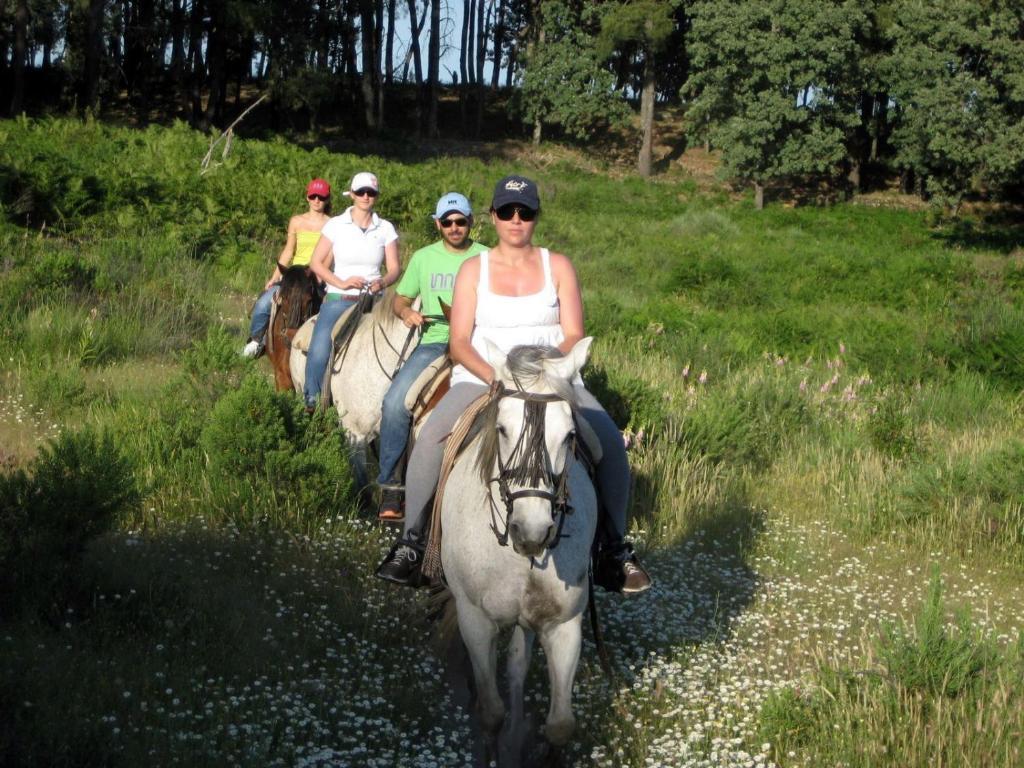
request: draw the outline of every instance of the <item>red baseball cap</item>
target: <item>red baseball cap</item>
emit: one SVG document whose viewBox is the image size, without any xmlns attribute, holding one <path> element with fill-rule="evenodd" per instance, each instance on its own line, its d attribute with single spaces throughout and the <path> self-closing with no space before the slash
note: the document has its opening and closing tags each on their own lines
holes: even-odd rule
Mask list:
<svg viewBox="0 0 1024 768">
<path fill-rule="evenodd" d="M 306 188 L 306 196 L 314 194 L 319 195 L 322 197 L 330 197 L 331 193 L 330 185 L 324 179 L 316 178 L 309 182 Z"/>
</svg>

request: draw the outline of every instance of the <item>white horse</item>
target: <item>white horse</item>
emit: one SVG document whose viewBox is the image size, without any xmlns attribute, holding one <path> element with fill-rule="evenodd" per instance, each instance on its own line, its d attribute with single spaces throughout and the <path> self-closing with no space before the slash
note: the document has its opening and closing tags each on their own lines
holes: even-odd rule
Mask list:
<svg viewBox="0 0 1024 768">
<path fill-rule="evenodd" d="M 592 338 L 585 338 L 565 356 L 548 347 L 516 347 L 506 356 L 491 345 L 489 359 L 506 391 L 483 418 L 492 419 L 456 463 L 448 479 L 441 505 L 442 538 L 441 563 L 457 609 L 458 625 L 473 667 L 479 722 L 484 733 L 488 763 L 496 746 L 503 765 L 519 765 L 525 745 L 523 688 L 534 638 L 539 637 L 548 665 L 551 701 L 544 731 L 547 740 L 555 749 L 568 742 L 576 726 L 570 698 L 580 653 L 582 617 L 588 603 L 588 570 L 597 517 L 595 492 L 586 469 L 575 459 L 574 378 L 586 360 Z M 497 687 L 496 652 L 499 629 L 514 626 L 508 652 L 509 718 Z"/>
<path fill-rule="evenodd" d="M 408 357 L 418 343 L 418 334 L 413 334 L 392 311 L 393 291 L 389 290 L 376 300 L 372 311 L 363 316 L 347 347 L 334 358 L 331 364 L 330 392 L 342 426 L 345 430 L 352 461 L 360 486 L 365 487 L 369 481 L 366 468 L 367 446 L 379 434 L 383 400 L 400 360 Z M 293 344 L 290 355 L 290 370 L 296 391 L 301 395 L 305 380 L 306 352 Z M 359 309 L 358 304 L 346 312 L 345 317 Z M 315 315 L 306 324 L 315 323 Z"/>
</svg>

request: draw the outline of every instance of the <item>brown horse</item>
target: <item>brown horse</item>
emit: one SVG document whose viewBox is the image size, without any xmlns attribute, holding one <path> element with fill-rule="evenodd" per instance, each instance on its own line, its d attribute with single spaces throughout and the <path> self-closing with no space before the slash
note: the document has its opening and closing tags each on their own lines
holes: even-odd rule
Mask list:
<svg viewBox="0 0 1024 768">
<path fill-rule="evenodd" d="M 276 389 L 282 391 L 294 389 L 289 364 L 291 342 L 298 329 L 311 317 L 319 312 L 322 299 L 318 280 L 306 266 L 283 267 L 279 265 L 282 276 L 272 312 L 270 326 L 268 330 L 266 351 L 274 372 Z"/>
</svg>

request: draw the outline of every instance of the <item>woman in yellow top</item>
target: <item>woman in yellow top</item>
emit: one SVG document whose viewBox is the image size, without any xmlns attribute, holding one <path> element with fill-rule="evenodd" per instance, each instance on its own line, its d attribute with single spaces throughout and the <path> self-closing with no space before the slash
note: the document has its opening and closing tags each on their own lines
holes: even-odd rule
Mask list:
<svg viewBox="0 0 1024 768">
<path fill-rule="evenodd" d="M 330 218 L 330 186 L 324 179 L 314 178 L 306 187 L 308 209 L 306 213 L 290 217 L 286 243 L 278 258 L 273 273 L 265 285 L 263 292 L 257 300 L 253 308 L 250 330 L 250 339 L 242 352 L 247 357 L 257 357 L 264 349 L 265 335 L 270 319 L 272 302 L 278 291 L 281 276 L 281 266 L 308 266 L 323 227 Z"/>
</svg>

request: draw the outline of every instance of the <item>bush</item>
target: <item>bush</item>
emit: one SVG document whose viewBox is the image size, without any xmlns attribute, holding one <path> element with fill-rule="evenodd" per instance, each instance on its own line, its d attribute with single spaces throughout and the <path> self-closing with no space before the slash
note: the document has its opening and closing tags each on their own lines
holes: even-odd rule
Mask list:
<svg viewBox="0 0 1024 768">
<path fill-rule="evenodd" d="M 915 620 L 914 628 L 890 626 L 879 641 L 879 655 L 884 661 L 891 680 L 904 688 L 935 696 L 956 697 L 973 689 L 983 671 L 997 660 L 998 654 L 992 645 L 973 630 L 966 614 L 957 615 L 955 630 L 947 628 L 942 593 L 942 582 L 937 570 L 933 575 L 926 600 Z"/>
<path fill-rule="evenodd" d="M 307 418 L 300 402 L 290 394 L 274 392 L 264 376 L 252 375 L 244 380 L 239 389 L 224 396 L 213 409 L 208 423 L 202 430 L 201 443 L 208 462 L 208 478 L 214 504 L 224 515 L 242 523 L 271 521 L 294 529 L 295 517 L 302 516 L 314 521 L 333 513 L 352 496 L 354 487 L 343 434 L 332 414 L 326 413 Z"/>
<path fill-rule="evenodd" d="M 895 459 L 901 459 L 917 450 L 919 439 L 909 414 L 906 398 L 890 393 L 878 400 L 866 423 L 869 438 L 872 445 L 879 452 Z"/>
<path fill-rule="evenodd" d="M 0 612 L 6 613 L 30 602 L 41 604 L 57 598 L 71 589 L 80 558 L 89 542 L 112 527 L 116 517 L 139 500 L 139 490 L 135 481 L 132 464 L 115 444 L 109 433 L 97 434 L 88 428 L 79 432 L 66 432 L 43 447 L 26 472 L 19 470 L 0 478 L 0 592 L 10 598 L 10 604 L 0 604 Z"/>
</svg>

